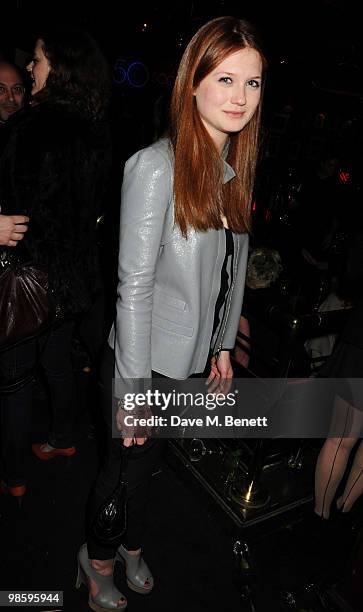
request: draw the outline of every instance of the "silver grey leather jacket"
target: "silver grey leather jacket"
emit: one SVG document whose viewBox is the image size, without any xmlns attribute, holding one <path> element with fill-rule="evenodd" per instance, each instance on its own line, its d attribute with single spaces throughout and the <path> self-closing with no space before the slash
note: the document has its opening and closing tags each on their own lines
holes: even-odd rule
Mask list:
<svg viewBox="0 0 363 612">
<path fill-rule="evenodd" d="M 233 284 L 228 295 L 228 302 L 220 316 L 220 323 L 212 339 L 215 307 L 220 288 L 221 272 L 226 250 L 224 229 L 204 232 L 189 230 L 186 240 L 174 222 L 173 187 L 173 153 L 168 139 L 162 139 L 133 155 L 126 163 L 122 188 L 120 227 L 119 276 L 116 323 L 111 330 L 109 343 L 115 350 L 115 378 L 150 378 L 152 370 L 175 379 L 185 379 L 191 374 L 203 371 L 210 351 L 216 352 L 221 348 L 230 349 L 234 347 L 242 305 L 248 249 L 248 234 L 234 235 Z M 224 183 L 235 177 L 233 169 L 224 161 Z"/>
</svg>

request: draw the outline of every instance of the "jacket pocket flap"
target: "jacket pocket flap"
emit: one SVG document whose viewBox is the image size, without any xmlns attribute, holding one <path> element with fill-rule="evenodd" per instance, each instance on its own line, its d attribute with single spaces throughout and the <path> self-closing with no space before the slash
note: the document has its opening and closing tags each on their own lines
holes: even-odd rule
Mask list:
<svg viewBox="0 0 363 612">
<path fill-rule="evenodd" d="M 177 309 L 183 311 L 187 310 L 187 303 L 177 298 L 169 295 L 155 288 L 154 293 L 154 299 L 162 303 Z"/>
<path fill-rule="evenodd" d="M 154 326 L 160 328 L 168 332 L 183 336 L 192 337 L 194 332 L 194 327 L 188 327 L 161 317 L 153 313 L 152 324 Z"/>
</svg>

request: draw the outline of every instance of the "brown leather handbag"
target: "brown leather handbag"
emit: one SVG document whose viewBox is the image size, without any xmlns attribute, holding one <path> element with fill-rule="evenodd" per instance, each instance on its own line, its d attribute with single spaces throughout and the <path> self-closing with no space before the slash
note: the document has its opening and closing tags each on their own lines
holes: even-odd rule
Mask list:
<svg viewBox="0 0 363 612">
<path fill-rule="evenodd" d="M 24 261 L 18 253 L 4 249 L 0 254 L 0 351 L 7 349 L 29 339 L 37 336 L 51 325 L 55 315 L 54 309 L 49 298 L 49 287 L 47 271 L 29 261 Z"/>
</svg>

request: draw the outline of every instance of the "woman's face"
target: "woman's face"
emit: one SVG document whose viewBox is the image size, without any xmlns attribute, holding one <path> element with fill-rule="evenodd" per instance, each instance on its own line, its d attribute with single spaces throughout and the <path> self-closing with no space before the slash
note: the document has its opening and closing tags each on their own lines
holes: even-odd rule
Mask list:
<svg viewBox="0 0 363 612">
<path fill-rule="evenodd" d="M 26 66 L 27 70 L 30 74 L 32 79 L 32 85 L 31 94 L 33 95 L 37 93 L 45 87 L 48 76 L 51 68 L 48 60 L 44 53 L 43 48 L 43 41 L 40 39 L 38 39 L 35 46 L 33 60 Z"/>
<path fill-rule="evenodd" d="M 247 47 L 228 56 L 209 74 L 203 79 L 194 91 L 198 112 L 205 127 L 220 152 L 226 141 L 228 134 L 238 132 L 244 128 L 253 116 L 259 104 L 261 92 L 262 64 L 260 54 L 254 49 Z"/>
</svg>

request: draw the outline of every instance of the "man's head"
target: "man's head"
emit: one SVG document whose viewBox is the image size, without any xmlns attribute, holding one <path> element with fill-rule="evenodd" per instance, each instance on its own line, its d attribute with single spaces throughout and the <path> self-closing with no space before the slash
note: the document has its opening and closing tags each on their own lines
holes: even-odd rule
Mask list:
<svg viewBox="0 0 363 612">
<path fill-rule="evenodd" d="M 24 95 L 25 91 L 23 83 L 23 79 L 20 70 L 14 65 L 8 62 L 0 61 L 0 121 L 4 122 L 15 112 L 23 106 Z"/>
</svg>

